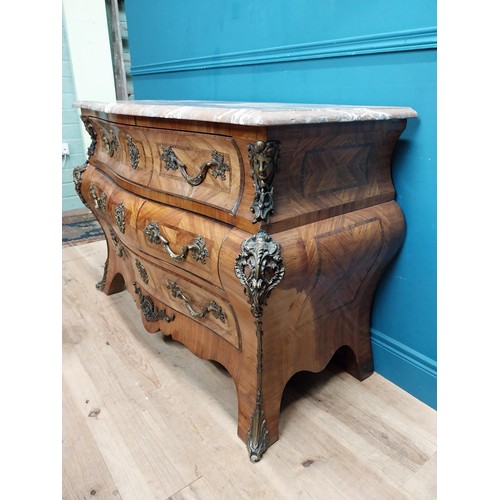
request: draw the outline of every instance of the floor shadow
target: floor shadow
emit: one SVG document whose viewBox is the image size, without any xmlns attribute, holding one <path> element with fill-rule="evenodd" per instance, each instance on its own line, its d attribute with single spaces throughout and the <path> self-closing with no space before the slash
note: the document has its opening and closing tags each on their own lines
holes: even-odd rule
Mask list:
<svg viewBox="0 0 500 500">
<path fill-rule="evenodd" d="M 280 410 L 280 413 L 285 410 L 289 406 L 309 393 L 313 392 L 326 384 L 332 377 L 341 372 L 346 370 L 346 368 L 352 364 L 354 360 L 354 355 L 351 349 L 347 346 L 343 346 L 338 349 L 324 369 L 317 373 L 309 372 L 305 371 L 299 372 L 292 376 L 286 385 L 283 393 Z"/>
</svg>

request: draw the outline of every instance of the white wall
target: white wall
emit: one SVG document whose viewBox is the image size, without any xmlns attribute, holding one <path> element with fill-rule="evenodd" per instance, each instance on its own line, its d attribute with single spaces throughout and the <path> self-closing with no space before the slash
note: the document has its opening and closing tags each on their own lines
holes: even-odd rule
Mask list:
<svg viewBox="0 0 500 500">
<path fill-rule="evenodd" d="M 112 101 L 116 99 L 115 92 L 111 54 L 107 24 L 105 0 L 63 0 L 63 13 L 65 21 L 69 52 L 71 57 L 76 98 L 78 100 L 103 101 Z M 90 139 L 81 123 L 82 136 L 88 147 Z"/>
</svg>

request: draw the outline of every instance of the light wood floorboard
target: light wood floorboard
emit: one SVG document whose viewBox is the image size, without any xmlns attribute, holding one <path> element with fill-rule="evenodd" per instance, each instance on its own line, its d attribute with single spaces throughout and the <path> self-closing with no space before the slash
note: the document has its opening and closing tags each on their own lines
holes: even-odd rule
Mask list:
<svg viewBox="0 0 500 500">
<path fill-rule="evenodd" d="M 267 451 L 261 462 L 254 464 L 249 461 L 244 443 L 236 435 L 237 404 L 234 384 L 228 374 L 215 363 L 198 359 L 179 343 L 145 331 L 138 310 L 127 291 L 107 297 L 94 287 L 101 278 L 106 255 L 105 240 L 63 249 L 63 499 L 183 500 L 192 499 L 336 499 L 363 500 L 414 499 L 431 500 L 436 498 L 436 412 L 376 373 L 362 383 L 345 373 L 328 370 L 318 374 L 299 374 L 288 384 L 283 398 L 279 441 Z"/>
</svg>

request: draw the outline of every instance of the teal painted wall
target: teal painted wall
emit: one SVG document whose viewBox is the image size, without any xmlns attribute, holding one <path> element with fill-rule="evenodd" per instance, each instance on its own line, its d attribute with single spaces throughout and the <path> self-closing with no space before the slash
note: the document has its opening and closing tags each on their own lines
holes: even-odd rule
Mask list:
<svg viewBox="0 0 500 500">
<path fill-rule="evenodd" d="M 62 211 L 66 211 L 74 209 L 85 208 L 75 191 L 72 177 L 73 167 L 86 163 L 86 149 L 83 142 L 78 110 L 72 108 L 72 103 L 76 100 L 70 54 L 69 53 L 65 27 L 63 18 L 62 33 L 62 143 L 68 143 L 69 146 L 70 156 L 62 159 Z"/>
<path fill-rule="evenodd" d="M 393 177 L 399 203 L 406 217 L 407 231 L 403 247 L 385 274 L 376 295 L 372 315 L 372 338 L 376 371 L 431 406 L 436 407 L 436 127 L 436 0 L 379 0 L 375 2 L 344 0 L 276 0 L 272 2 L 232 0 L 201 2 L 194 0 L 172 0 L 167 3 L 153 0 L 127 0 L 126 5 L 135 99 L 204 99 L 412 106 L 419 114 L 419 119 L 410 121 L 397 147 L 393 162 Z"/>
</svg>

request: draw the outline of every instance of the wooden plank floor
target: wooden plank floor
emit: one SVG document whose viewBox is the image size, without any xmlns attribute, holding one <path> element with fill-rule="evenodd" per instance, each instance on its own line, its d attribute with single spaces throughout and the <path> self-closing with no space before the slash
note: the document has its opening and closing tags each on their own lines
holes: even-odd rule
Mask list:
<svg viewBox="0 0 500 500">
<path fill-rule="evenodd" d="M 254 464 L 249 461 L 244 443 L 236 435 L 237 402 L 233 381 L 224 370 L 214 363 L 196 358 L 182 345 L 159 334 L 149 335 L 143 328 L 139 312 L 127 291 L 107 297 L 94 287 L 101 278 L 106 255 L 106 242 L 100 241 L 63 249 L 63 499 L 125 499 L 130 500 L 209 499 L 418 499 L 431 500 L 436 498 L 436 412 L 375 373 L 362 383 L 343 372 L 325 371 L 319 374 L 298 374 L 287 386 L 283 399 L 279 441 L 267 451 L 261 462 Z"/>
</svg>

